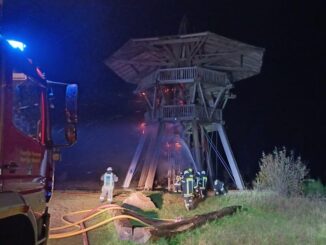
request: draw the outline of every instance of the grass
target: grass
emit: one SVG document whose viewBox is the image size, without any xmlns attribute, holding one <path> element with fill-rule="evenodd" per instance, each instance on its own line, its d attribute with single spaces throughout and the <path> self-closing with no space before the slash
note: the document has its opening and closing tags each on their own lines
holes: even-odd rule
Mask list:
<svg viewBox="0 0 326 245">
<path fill-rule="evenodd" d="M 243 205 L 242 210 L 231 216 L 226 217 L 222 219 L 208 223 L 194 230 L 182 233 L 170 238 L 162 238 L 158 240 L 149 242 L 149 244 L 211 244 L 326 244 L 326 202 L 319 198 L 284 198 L 268 192 L 245 191 L 243 192 L 230 192 L 226 196 L 218 197 L 209 197 L 205 201 L 200 203 L 194 210 L 187 212 L 184 207 L 182 199 L 180 195 L 167 193 L 163 195 L 161 206 L 157 211 L 158 217 L 163 218 L 188 217 L 191 216 L 217 210 L 230 205 Z M 89 232 L 90 244 L 133 244 L 130 242 L 119 240 L 113 224 L 110 224 L 94 231 Z M 108 216 L 104 215 L 90 222 L 95 223 L 107 217 Z M 155 198 L 160 199 L 157 195 Z"/>
<path fill-rule="evenodd" d="M 101 227 L 88 233 L 88 237 L 91 245 L 97 245 L 116 244 L 133 244 L 130 242 L 126 242 L 120 241 L 117 233 L 114 226 L 114 223 L 108 223 L 110 224 Z M 102 214 L 95 219 L 89 222 L 87 222 L 87 226 L 89 226 L 97 223 L 104 220 L 105 219 L 110 217 L 110 216 L 106 214 Z"/>
<path fill-rule="evenodd" d="M 243 206 L 243 210 L 232 216 L 226 217 L 220 220 L 212 222 L 192 231 L 181 234 L 169 239 L 161 239 L 155 244 L 326 244 L 326 215 L 324 211 L 326 208 L 326 203 L 319 199 L 311 200 L 304 198 L 283 198 L 270 193 L 244 192 L 240 193 L 232 193 L 223 197 L 214 197 L 208 198 L 205 202 L 200 204 L 197 209 L 185 214 L 192 215 L 199 213 L 208 212 L 229 205 L 239 204 Z M 168 214 L 175 212 L 175 208 L 171 209 L 166 207 L 164 213 Z"/>
</svg>

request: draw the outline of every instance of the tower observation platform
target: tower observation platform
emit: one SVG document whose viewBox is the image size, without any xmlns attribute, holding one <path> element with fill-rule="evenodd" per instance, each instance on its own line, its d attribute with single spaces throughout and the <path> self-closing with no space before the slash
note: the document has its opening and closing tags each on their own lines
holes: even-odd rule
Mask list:
<svg viewBox="0 0 326 245">
<path fill-rule="evenodd" d="M 212 162 L 221 163 L 238 189 L 244 189 L 244 184 L 224 128 L 222 112 L 229 99 L 235 98 L 231 91 L 236 82 L 259 74 L 262 64 L 264 49 L 250 45 L 209 32 L 190 34 L 138 39 L 132 39 L 105 61 L 106 65 L 125 81 L 137 85 L 135 92 L 140 95 L 146 100 L 147 110 L 145 114 L 146 129 L 145 134 L 141 138 L 131 163 L 123 187 L 129 187 L 131 180 L 137 176 L 137 166 L 142 165 L 138 183 L 138 188 L 152 189 L 157 170 L 161 168 L 160 172 L 168 176 L 168 184 L 171 188 L 175 172 L 192 164 L 196 170 L 207 170 L 211 180 L 216 177 L 216 167 Z M 218 150 L 216 143 L 218 138 L 224 150 L 225 160 Z"/>
</svg>

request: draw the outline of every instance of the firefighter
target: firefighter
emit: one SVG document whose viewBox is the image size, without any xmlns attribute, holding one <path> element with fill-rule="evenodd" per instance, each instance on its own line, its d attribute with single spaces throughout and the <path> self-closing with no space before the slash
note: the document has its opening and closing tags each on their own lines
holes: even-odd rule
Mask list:
<svg viewBox="0 0 326 245">
<path fill-rule="evenodd" d="M 107 195 L 107 201 L 112 204 L 113 198 L 114 183 L 118 181 L 118 177 L 114 174 L 111 167 L 108 167 L 106 171 L 101 177 L 101 181 L 103 181 L 102 192 L 100 196 L 100 201 L 103 203 Z"/>
<path fill-rule="evenodd" d="M 214 191 L 215 195 L 225 195 L 227 191 L 224 186 L 224 183 L 221 181 L 217 179 L 214 182 Z"/>
<path fill-rule="evenodd" d="M 201 171 L 200 176 L 199 187 L 201 198 L 204 198 L 206 196 L 207 184 L 207 176 L 205 171 L 203 171 L 205 170 Z"/>
<path fill-rule="evenodd" d="M 182 182 L 181 180 L 182 186 L 182 192 L 185 204 L 186 209 L 189 210 L 193 207 L 194 188 L 194 180 L 192 168 L 190 168 L 184 171 Z"/>
<path fill-rule="evenodd" d="M 201 175 L 200 171 L 197 171 L 195 175 L 194 188 L 195 191 L 197 195 L 200 195 L 200 188 L 199 188 L 201 184 Z"/>
<path fill-rule="evenodd" d="M 181 188 L 182 174 L 180 171 L 176 176 L 175 178 L 175 182 L 174 185 L 175 189 L 174 192 L 179 192 L 177 193 L 181 192 Z"/>
<path fill-rule="evenodd" d="M 193 175 L 193 170 L 190 166 L 188 169 L 189 174 Z"/>
</svg>

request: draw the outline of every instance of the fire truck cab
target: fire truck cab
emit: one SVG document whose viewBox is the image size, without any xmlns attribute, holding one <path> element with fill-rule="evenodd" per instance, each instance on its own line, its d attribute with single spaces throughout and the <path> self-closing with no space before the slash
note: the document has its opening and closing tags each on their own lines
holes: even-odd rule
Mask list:
<svg viewBox="0 0 326 245">
<path fill-rule="evenodd" d="M 50 107 L 51 103 L 50 98 L 51 88 L 50 82 L 46 80 L 40 69 L 33 65 L 30 59 L 24 56 L 23 44 L 7 39 L 0 35 L 0 244 L 46 244 L 48 236 L 49 224 L 49 214 L 47 210 L 47 203 L 50 199 L 53 191 L 54 171 L 54 163 L 59 154 L 58 149 L 63 146 L 71 146 L 76 140 L 77 108 L 77 98 L 78 88 L 76 84 L 65 84 L 65 108 L 62 112 L 63 117 L 66 117 L 65 136 L 66 143 L 58 146 L 53 142 Z"/>
</svg>

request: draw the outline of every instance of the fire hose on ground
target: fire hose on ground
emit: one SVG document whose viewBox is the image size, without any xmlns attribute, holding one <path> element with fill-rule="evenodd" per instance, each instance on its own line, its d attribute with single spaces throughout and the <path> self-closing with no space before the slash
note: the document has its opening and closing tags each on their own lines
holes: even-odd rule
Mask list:
<svg viewBox="0 0 326 245">
<path fill-rule="evenodd" d="M 146 226 L 151 227 L 152 225 L 130 215 L 118 215 L 100 222 L 87 228 L 81 229 L 80 224 L 81 224 L 97 216 L 110 210 L 117 210 L 133 212 L 132 210 L 124 208 L 118 205 L 108 205 L 104 205 L 91 210 L 83 210 L 69 213 L 63 216 L 62 221 L 68 224 L 58 227 L 54 227 L 49 230 L 54 231 L 66 229 L 71 227 L 75 227 L 81 230 L 60 233 L 54 234 L 50 234 L 49 239 L 56 239 L 69 237 L 81 234 L 86 232 L 97 228 L 101 226 L 109 223 L 115 220 L 124 219 L 128 219 L 136 221 Z M 78 221 L 72 222 L 68 221 L 65 217 L 73 215 L 81 214 L 82 213 L 86 213 L 90 214 Z M 174 222 L 174 219 L 155 219 L 161 221 Z"/>
<path fill-rule="evenodd" d="M 51 228 L 50 231 L 64 230 L 71 227 L 75 227 L 80 230 L 51 234 L 49 235 L 49 239 L 56 239 L 65 238 L 82 234 L 107 224 L 113 221 L 123 219 L 127 219 L 135 221 L 140 223 L 149 228 L 152 235 L 159 237 L 166 236 L 170 236 L 182 232 L 186 230 L 192 229 L 209 221 L 221 218 L 227 215 L 231 215 L 241 208 L 241 206 L 236 206 L 226 207 L 220 210 L 188 218 L 185 218 L 181 220 L 171 219 L 151 219 L 144 217 L 129 209 L 124 208 L 118 205 L 104 205 L 91 210 L 85 210 L 69 213 L 62 217 L 62 220 L 67 224 L 63 226 Z M 128 214 L 123 214 L 108 218 L 96 224 L 90 226 L 86 228 L 81 226 L 84 222 L 93 218 L 96 216 L 108 211 L 111 210 L 120 210 Z M 85 217 L 80 220 L 73 222 L 68 221 L 65 217 L 84 213 L 88 213 Z"/>
</svg>

